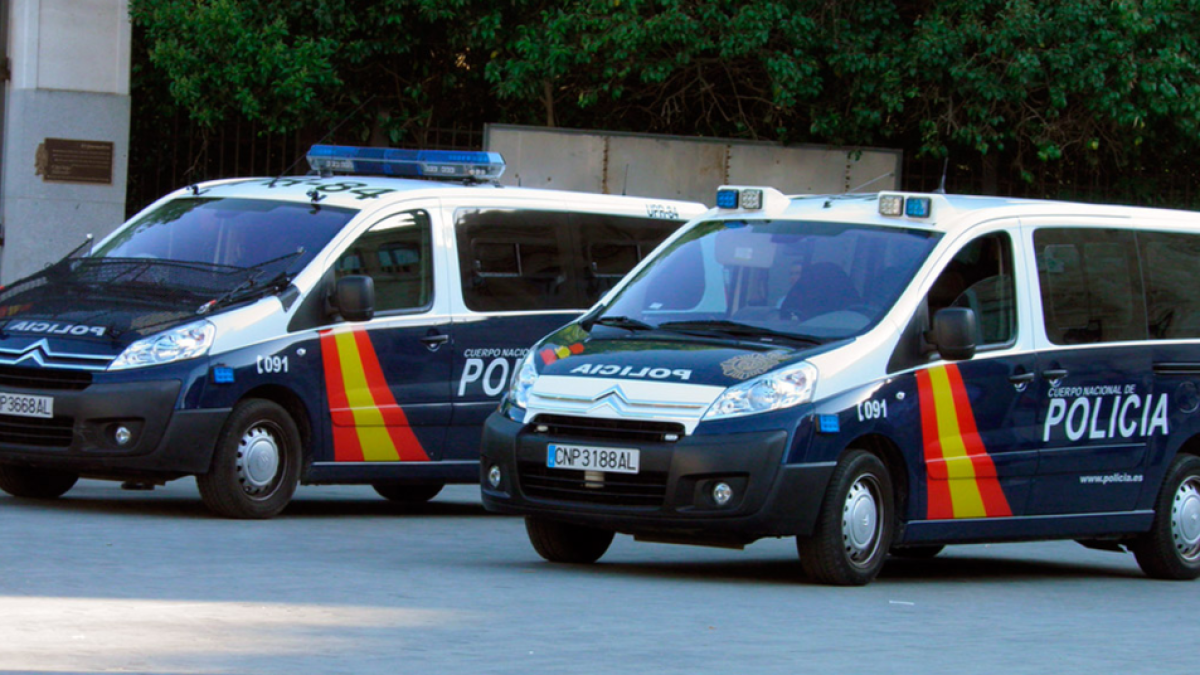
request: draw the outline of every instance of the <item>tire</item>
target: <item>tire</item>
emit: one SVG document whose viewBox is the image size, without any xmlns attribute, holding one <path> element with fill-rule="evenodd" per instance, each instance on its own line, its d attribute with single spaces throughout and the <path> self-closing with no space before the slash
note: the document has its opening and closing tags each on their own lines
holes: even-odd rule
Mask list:
<svg viewBox="0 0 1200 675">
<path fill-rule="evenodd" d="M 914 546 L 894 547 L 889 551 L 890 555 L 897 557 L 911 559 L 931 559 L 937 556 L 945 547 L 942 545 L 926 545 L 924 546 Z"/>
<path fill-rule="evenodd" d="M 371 486 L 381 496 L 392 502 L 412 505 L 425 503 L 431 500 L 440 493 L 445 485 L 440 483 L 430 484 L 396 484 L 378 483 Z"/>
<path fill-rule="evenodd" d="M 1200 577 L 1200 457 L 1189 455 L 1179 455 L 1169 468 L 1155 507 L 1155 517 L 1151 530 L 1134 541 L 1131 546 L 1140 567 L 1147 576 L 1158 579 L 1175 580 L 1191 580 Z"/>
<path fill-rule="evenodd" d="M 294 421 L 281 406 L 266 400 L 248 399 L 235 406 L 219 435 L 212 466 L 207 474 L 197 476 L 199 491 L 206 506 L 217 515 L 238 519 L 264 519 L 273 517 L 282 511 L 290 501 L 298 482 L 301 454 L 301 440 Z"/>
<path fill-rule="evenodd" d="M 78 475 L 60 471 L 20 466 L 0 465 L 0 490 L 16 497 L 35 499 L 55 499 L 69 491 L 77 483 Z"/>
<path fill-rule="evenodd" d="M 532 545 L 540 556 L 550 562 L 561 563 L 586 564 L 595 562 L 606 552 L 614 538 L 614 532 L 585 526 L 573 525 L 530 516 L 525 519 L 526 530 Z"/>
<path fill-rule="evenodd" d="M 832 585 L 867 585 L 878 575 L 887 557 L 894 528 L 894 503 L 892 483 L 886 468 L 879 458 L 862 450 L 850 450 L 839 463 L 830 480 L 812 537 L 797 539 L 797 548 L 803 569 L 811 580 Z"/>
</svg>

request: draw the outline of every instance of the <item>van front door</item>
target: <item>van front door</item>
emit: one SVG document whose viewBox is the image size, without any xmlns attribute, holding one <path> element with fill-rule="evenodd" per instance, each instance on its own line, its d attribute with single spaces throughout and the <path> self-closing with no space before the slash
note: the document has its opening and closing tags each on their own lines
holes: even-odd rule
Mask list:
<svg viewBox="0 0 1200 675">
<path fill-rule="evenodd" d="M 922 324 L 921 311 L 932 317 L 943 308 L 960 307 L 973 309 L 981 328 L 976 356 L 966 361 L 937 363 L 916 371 L 925 472 L 925 500 L 912 500 L 910 518 L 920 520 L 1009 517 L 1022 514 L 1036 465 L 1037 411 L 1031 388 L 1036 360 L 1027 323 L 1019 320 L 1017 297 L 1024 297 L 1025 281 L 1013 273 L 1021 259 L 1015 256 L 1012 238 L 1003 230 L 974 238 L 959 249 L 943 269 L 929 291 L 916 321 Z"/>
<path fill-rule="evenodd" d="M 441 459 L 452 408 L 450 398 L 449 302 L 434 290 L 435 266 L 430 210 L 414 209 L 381 218 L 354 242 L 334 262 L 330 276 L 335 280 L 352 274 L 372 277 L 376 296 L 374 319 L 361 323 L 343 323 L 319 331 L 332 428 L 333 459 L 336 463 L 429 461 Z"/>
</svg>

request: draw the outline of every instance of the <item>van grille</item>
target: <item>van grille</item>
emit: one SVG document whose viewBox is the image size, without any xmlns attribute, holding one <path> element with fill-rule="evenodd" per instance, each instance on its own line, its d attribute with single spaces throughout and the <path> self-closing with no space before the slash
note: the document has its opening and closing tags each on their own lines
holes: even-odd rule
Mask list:
<svg viewBox="0 0 1200 675">
<path fill-rule="evenodd" d="M 53 448 L 66 448 L 70 446 L 73 438 L 73 420 L 69 417 L 56 417 L 52 419 L 46 419 L 3 416 L 0 420 L 0 437 L 8 444 Z"/>
<path fill-rule="evenodd" d="M 8 365 L 0 365 L 0 387 L 8 387 L 55 390 L 83 390 L 91 384 L 93 378 L 92 373 L 86 371 L 44 368 L 32 368 Z"/>
<path fill-rule="evenodd" d="M 658 443 L 675 441 L 684 436 L 685 430 L 683 424 L 668 422 L 548 415 L 537 416 L 535 425 L 548 427 L 547 431 L 538 431 L 558 437 L 567 437 L 573 439 L 591 439 L 614 440 L 636 443 Z"/>
<path fill-rule="evenodd" d="M 628 507 L 660 508 L 666 496 L 668 474 L 664 472 L 642 472 L 637 474 L 603 473 L 603 482 L 599 484 L 585 482 L 585 472 L 580 470 L 551 469 L 535 462 L 520 462 L 518 466 L 519 480 L 526 497 L 581 503 Z"/>
</svg>

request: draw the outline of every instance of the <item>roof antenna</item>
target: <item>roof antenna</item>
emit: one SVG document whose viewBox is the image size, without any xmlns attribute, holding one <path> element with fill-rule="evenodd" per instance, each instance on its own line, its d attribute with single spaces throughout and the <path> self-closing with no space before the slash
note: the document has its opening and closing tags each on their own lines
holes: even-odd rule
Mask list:
<svg viewBox="0 0 1200 675">
<path fill-rule="evenodd" d="M 873 184 L 881 180 L 894 176 L 894 172 L 889 171 L 873 179 L 848 190 L 844 194 L 853 193 L 863 188 Z"/>
<path fill-rule="evenodd" d="M 946 194 L 945 186 L 946 182 L 949 156 L 944 159 L 944 164 L 939 187 L 933 191 L 936 194 Z"/>
<path fill-rule="evenodd" d="M 360 111 L 377 96 L 373 94 L 365 100 L 353 111 L 346 116 L 324 135 L 316 144 L 321 144 L 336 132 L 342 126 Z M 287 174 L 307 156 L 307 152 L 302 152 L 299 157 L 280 174 L 274 178 L 268 185 L 269 188 L 273 188 L 276 182 Z"/>
</svg>

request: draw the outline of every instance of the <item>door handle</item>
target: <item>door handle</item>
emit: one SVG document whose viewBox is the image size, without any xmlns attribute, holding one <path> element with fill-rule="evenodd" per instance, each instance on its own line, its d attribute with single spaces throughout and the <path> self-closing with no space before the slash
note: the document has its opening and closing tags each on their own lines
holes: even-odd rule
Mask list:
<svg viewBox="0 0 1200 675">
<path fill-rule="evenodd" d="M 1069 371 L 1065 369 L 1052 369 L 1043 371 L 1043 376 L 1050 382 L 1055 383 L 1067 377 L 1069 373 Z"/>
<path fill-rule="evenodd" d="M 1031 372 L 1025 372 L 1011 375 L 1008 379 L 1018 393 L 1025 391 L 1029 384 L 1029 383 L 1033 381 L 1035 374 Z"/>
<path fill-rule="evenodd" d="M 440 346 L 449 342 L 450 336 L 446 334 L 437 334 L 433 335 L 429 335 L 419 339 L 430 351 L 436 351 Z"/>
</svg>

